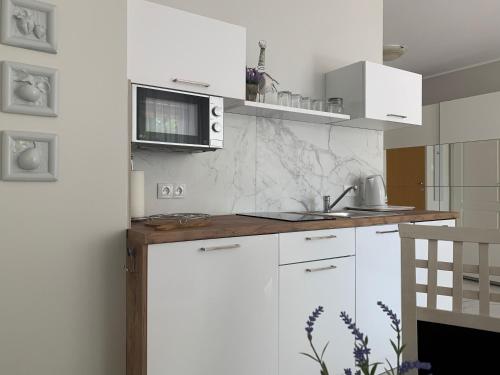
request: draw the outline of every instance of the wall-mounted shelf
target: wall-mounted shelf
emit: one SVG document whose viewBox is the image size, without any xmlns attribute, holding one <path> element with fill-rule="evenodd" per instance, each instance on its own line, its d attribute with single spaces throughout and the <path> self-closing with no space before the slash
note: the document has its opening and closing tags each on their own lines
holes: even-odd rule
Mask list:
<svg viewBox="0 0 500 375">
<path fill-rule="evenodd" d="M 229 98 L 224 99 L 225 112 L 229 113 L 260 117 L 312 123 L 319 124 L 327 124 L 346 127 L 366 129 L 383 131 L 408 127 L 413 127 L 410 125 L 396 122 L 382 121 L 365 118 L 357 118 L 351 119 L 350 115 L 332 113 L 277 105 Z"/>
<path fill-rule="evenodd" d="M 250 101 L 246 101 L 235 99 L 225 98 L 224 104 L 225 112 L 244 115 L 287 120 L 313 123 L 320 124 L 333 124 L 351 119 L 349 115 L 332 113 L 327 112 L 303 109 Z"/>
</svg>

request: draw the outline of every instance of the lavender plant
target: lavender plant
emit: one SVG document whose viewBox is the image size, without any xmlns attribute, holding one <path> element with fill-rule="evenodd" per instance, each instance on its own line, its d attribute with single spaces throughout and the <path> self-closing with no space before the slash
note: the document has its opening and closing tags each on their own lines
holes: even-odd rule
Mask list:
<svg viewBox="0 0 500 375">
<path fill-rule="evenodd" d="M 386 305 L 380 301 L 378 301 L 377 304 L 382 310 L 390 318 L 391 324 L 391 328 L 395 331 L 396 335 L 396 343 L 390 338 L 390 343 L 396 355 L 396 367 L 394 368 L 390 362 L 386 359 L 389 369 L 385 368 L 386 373 L 392 375 L 400 375 L 406 373 L 412 369 L 418 369 L 431 370 L 431 364 L 426 362 L 412 361 L 405 361 L 401 363 L 401 359 L 402 355 L 405 345 L 401 341 L 401 322 L 398 318 L 396 314 Z"/>
<path fill-rule="evenodd" d="M 246 83 L 251 84 L 259 84 L 260 80 L 261 81 L 263 73 L 260 72 L 256 69 L 258 68 L 248 68 L 247 66 L 246 71 Z"/>
<path fill-rule="evenodd" d="M 314 329 L 314 325 L 316 321 L 324 311 L 323 307 L 320 306 L 314 310 L 307 320 L 305 329 L 307 333 L 307 337 L 314 355 L 302 352 L 301 354 L 310 358 L 315 361 L 319 364 L 321 368 L 320 375 L 329 375 L 328 370 L 326 364 L 323 360 L 323 357 L 329 343 L 325 345 L 320 356 L 318 353 L 312 342 L 312 333 Z"/>
<path fill-rule="evenodd" d="M 396 332 L 396 341 L 389 339 L 390 343 L 396 355 L 396 363 L 394 367 L 386 358 L 388 367 L 384 368 L 386 373 L 392 375 L 402 375 L 413 369 L 421 369 L 430 370 L 431 366 L 429 363 L 416 361 L 401 361 L 402 356 L 405 346 L 401 341 L 401 324 L 400 320 L 394 312 L 386 305 L 380 301 L 376 303 L 390 319 L 391 323 L 391 328 Z M 353 352 L 354 356 L 356 369 L 354 375 L 373 375 L 377 373 L 377 367 L 383 364 L 379 362 L 371 363 L 369 356 L 371 351 L 368 345 L 368 337 L 362 333 L 350 317 L 346 312 L 341 312 L 340 317 L 347 326 L 355 338 L 355 343 Z M 312 314 L 307 321 L 305 329 L 313 354 L 300 353 L 310 358 L 319 364 L 321 369 L 320 375 L 328 375 L 328 370 L 325 361 L 323 360 L 324 354 L 329 343 L 325 345 L 320 356 L 313 343 L 312 331 L 317 320 L 324 311 L 324 307 L 320 306 L 312 312 Z M 353 369 L 345 369 L 343 374 L 348 375 L 353 374 Z"/>
</svg>

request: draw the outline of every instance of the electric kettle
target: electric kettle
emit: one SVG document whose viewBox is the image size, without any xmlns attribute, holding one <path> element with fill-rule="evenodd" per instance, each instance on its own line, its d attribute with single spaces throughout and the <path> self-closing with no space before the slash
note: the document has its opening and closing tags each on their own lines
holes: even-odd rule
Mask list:
<svg viewBox="0 0 500 375">
<path fill-rule="evenodd" d="M 387 197 L 385 184 L 382 175 L 371 175 L 366 177 L 364 187 L 364 202 L 365 206 L 385 206 L 387 203 Z"/>
</svg>

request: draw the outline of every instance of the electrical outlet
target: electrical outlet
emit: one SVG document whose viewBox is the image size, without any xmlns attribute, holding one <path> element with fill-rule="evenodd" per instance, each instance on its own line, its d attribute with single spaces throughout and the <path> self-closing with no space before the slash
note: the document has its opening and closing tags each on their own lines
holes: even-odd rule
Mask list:
<svg viewBox="0 0 500 375">
<path fill-rule="evenodd" d="M 347 197 L 356 197 L 358 193 L 359 189 L 359 187 L 356 187 L 356 190 L 352 190 L 347 193 L 346 196 Z M 343 188 L 345 190 L 349 188 L 354 185 L 344 185 Z"/>
<path fill-rule="evenodd" d="M 173 198 L 184 198 L 186 193 L 186 184 L 175 184 L 174 187 L 173 194 Z"/>
<path fill-rule="evenodd" d="M 157 186 L 157 198 L 160 199 L 170 199 L 174 197 L 174 186 L 173 184 L 165 183 L 158 183 Z"/>
</svg>

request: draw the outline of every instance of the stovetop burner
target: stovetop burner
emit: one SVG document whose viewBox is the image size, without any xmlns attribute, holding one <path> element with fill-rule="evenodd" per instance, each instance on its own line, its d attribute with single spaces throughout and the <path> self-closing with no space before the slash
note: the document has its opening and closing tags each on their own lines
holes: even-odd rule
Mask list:
<svg viewBox="0 0 500 375">
<path fill-rule="evenodd" d="M 335 217 L 327 217 L 315 215 L 304 214 L 289 212 L 256 212 L 254 213 L 241 213 L 236 215 L 244 216 L 260 218 L 271 219 L 292 222 L 312 221 L 325 220 L 335 220 Z"/>
<path fill-rule="evenodd" d="M 149 221 L 157 219 L 178 219 L 179 222 L 183 223 L 192 220 L 208 218 L 212 215 L 201 213 L 171 213 L 169 214 L 156 214 L 148 216 L 136 218 L 132 218 L 133 222 L 145 221 Z"/>
</svg>

